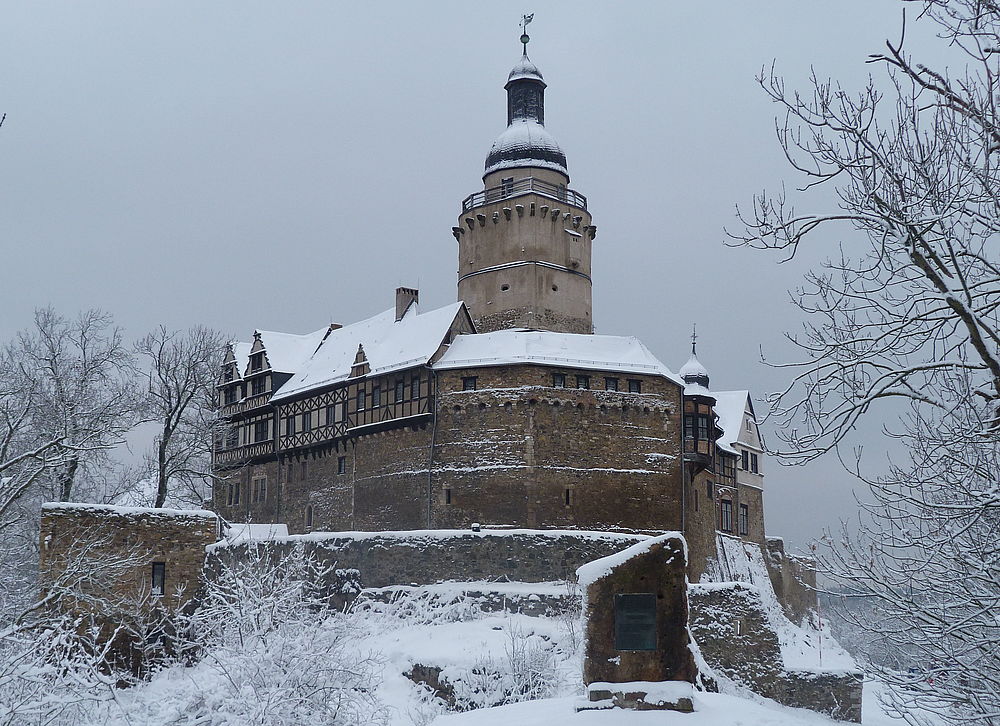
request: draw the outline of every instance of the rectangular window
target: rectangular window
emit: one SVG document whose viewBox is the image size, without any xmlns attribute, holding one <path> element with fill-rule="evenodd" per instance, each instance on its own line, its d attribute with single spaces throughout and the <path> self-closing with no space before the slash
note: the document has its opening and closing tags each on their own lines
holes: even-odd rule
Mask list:
<svg viewBox="0 0 1000 726">
<path fill-rule="evenodd" d="M 285 420 L 285 427 L 287 436 L 291 436 L 296 433 L 295 416 L 288 416 Z"/>
<path fill-rule="evenodd" d="M 477 377 L 472 376 L 470 377 L 462 377 L 463 392 L 464 391 L 476 390 L 477 384 Z"/>
<path fill-rule="evenodd" d="M 581 389 L 590 389 L 590 377 L 586 375 L 576 375 L 576 388 Z"/>
<path fill-rule="evenodd" d="M 687 438 L 694 438 L 695 434 L 695 416 L 692 414 L 686 414 L 684 417 L 684 436 Z"/>
<path fill-rule="evenodd" d="M 610 391 L 619 391 L 619 379 L 615 377 L 605 377 L 605 390 Z"/>
<path fill-rule="evenodd" d="M 749 452 L 746 450 L 741 450 L 741 468 L 745 471 L 749 471 Z"/>
<path fill-rule="evenodd" d="M 697 490 L 694 490 L 694 508 L 696 512 L 699 511 L 699 495 Z"/>
<path fill-rule="evenodd" d="M 346 456 L 339 456 L 337 463 L 337 474 L 346 474 Z"/>
<path fill-rule="evenodd" d="M 628 391 L 631 393 L 641 393 L 641 381 L 637 379 L 628 379 Z"/>
<path fill-rule="evenodd" d="M 708 499 L 712 501 L 714 494 L 714 484 L 711 480 L 706 483 L 706 494 Z"/>
<path fill-rule="evenodd" d="M 752 473 L 759 473 L 759 466 L 758 455 L 754 453 L 750 453 L 750 469 Z"/>
<path fill-rule="evenodd" d="M 752 432 L 752 423 L 751 421 L 748 417 L 745 422 L 746 429 L 748 432 Z"/>
<path fill-rule="evenodd" d="M 419 375 L 415 375 L 411 377 L 411 400 L 416 400 L 420 398 L 421 377 Z"/>
<path fill-rule="evenodd" d="M 239 444 L 239 429 L 234 426 L 228 428 L 226 434 L 226 448 L 236 448 Z"/>
<path fill-rule="evenodd" d="M 268 421 L 265 419 L 254 422 L 254 438 L 255 442 L 260 442 L 268 440 Z"/>
<path fill-rule="evenodd" d="M 574 501 L 574 492 L 572 488 L 566 488 L 564 492 L 564 502 L 565 506 L 569 507 L 573 505 Z"/>
<path fill-rule="evenodd" d="M 307 477 L 307 462 L 303 460 L 300 464 L 300 481 L 305 481 Z"/>
<path fill-rule="evenodd" d="M 327 406 L 326 408 L 325 416 L 326 420 L 326 425 L 329 426 L 333 425 L 336 421 L 336 415 L 337 409 L 335 405 Z"/>
<path fill-rule="evenodd" d="M 229 483 L 227 487 L 227 495 L 226 502 L 227 506 L 232 506 L 234 501 L 234 483 Z"/>
<path fill-rule="evenodd" d="M 559 373 L 553 373 L 553 387 L 560 388 L 565 388 L 566 384 L 566 378 L 565 374 Z"/>
<path fill-rule="evenodd" d="M 356 410 L 360 412 L 366 409 L 366 391 L 363 389 L 358 389 L 356 396 Z"/>
<path fill-rule="evenodd" d="M 699 414 L 697 417 L 697 438 L 700 440 L 709 440 L 709 419 L 707 415 Z"/>
<path fill-rule="evenodd" d="M 224 394 L 224 404 L 228 405 L 232 404 L 236 402 L 236 386 L 230 386 L 225 389 Z"/>
<path fill-rule="evenodd" d="M 729 500 L 720 500 L 720 529 L 725 532 L 732 532 L 732 502 Z"/>
<path fill-rule="evenodd" d="M 292 463 L 289 463 L 287 469 L 287 480 L 289 483 L 294 482 L 294 468 Z"/>
<path fill-rule="evenodd" d="M 302 414 L 302 431 L 303 433 L 311 431 L 312 427 L 312 415 L 311 411 L 307 411 Z"/>
<path fill-rule="evenodd" d="M 749 527 L 748 522 L 749 518 L 748 513 L 748 505 L 744 504 L 739 504 L 739 534 L 744 535 L 748 534 Z"/>
<path fill-rule="evenodd" d="M 374 386 L 372 394 L 372 407 L 376 408 L 381 406 L 381 386 Z"/>
<path fill-rule="evenodd" d="M 161 562 L 153 562 L 151 574 L 151 595 L 161 596 L 165 594 L 165 563 Z"/>
<path fill-rule="evenodd" d="M 241 499 L 241 486 L 242 486 L 240 482 L 236 482 L 233 486 L 233 506 L 239 506 Z"/>
<path fill-rule="evenodd" d="M 251 384 L 252 388 L 252 395 L 256 396 L 264 393 L 266 389 L 265 387 L 266 381 L 266 376 L 260 376 L 253 379 Z"/>
<path fill-rule="evenodd" d="M 263 369 L 263 361 L 264 353 L 257 353 L 252 355 L 250 359 L 250 370 L 253 372 L 259 371 Z"/>
<path fill-rule="evenodd" d="M 252 487 L 252 499 L 256 502 L 263 502 L 266 500 L 267 488 L 267 481 L 266 477 L 258 477 L 253 480 Z"/>
<path fill-rule="evenodd" d="M 396 403 L 402 402 L 405 398 L 405 382 L 403 379 L 399 379 L 395 382 L 394 391 L 394 399 Z"/>
<path fill-rule="evenodd" d="M 312 528 L 314 520 L 314 509 L 312 504 L 307 505 L 305 515 L 305 523 L 307 528 Z"/>
<path fill-rule="evenodd" d="M 452 490 L 449 488 L 444 488 L 444 503 L 449 506 L 452 502 Z"/>
<path fill-rule="evenodd" d="M 501 187 L 504 198 L 513 194 L 514 186 L 514 177 L 504 178 L 501 181 Z"/>
</svg>

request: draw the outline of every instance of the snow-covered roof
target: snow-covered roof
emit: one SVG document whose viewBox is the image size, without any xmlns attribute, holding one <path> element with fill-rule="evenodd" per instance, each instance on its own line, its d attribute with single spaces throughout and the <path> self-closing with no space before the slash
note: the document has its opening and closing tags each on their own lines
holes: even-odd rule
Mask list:
<svg viewBox="0 0 1000 726">
<path fill-rule="evenodd" d="M 718 425 L 723 431 L 723 436 L 716 442 L 720 448 L 731 453 L 737 453 L 732 446 L 737 440 L 741 432 L 743 419 L 749 395 L 749 391 L 743 390 L 736 391 L 712 392 L 711 394 L 716 400 L 715 411 L 718 416 Z"/>
<path fill-rule="evenodd" d="M 261 338 L 271 370 L 276 372 L 295 373 L 302 365 L 316 350 L 329 330 L 329 325 L 316 331 L 302 335 L 270 331 L 257 331 Z"/>
<path fill-rule="evenodd" d="M 680 368 L 679 375 L 686 380 L 689 377 L 701 377 L 708 378 L 708 371 L 693 353 L 686 363 Z"/>
<path fill-rule="evenodd" d="M 485 168 L 485 174 L 501 169 L 527 166 L 554 169 L 568 175 L 565 154 L 552 135 L 536 120 L 524 118 L 516 118 L 510 124 L 495 140 L 488 155 Z"/>
<path fill-rule="evenodd" d="M 715 394 L 709 390 L 706 386 L 696 382 L 697 383 L 688 383 L 685 385 L 684 394 L 686 396 L 700 396 L 714 398 Z"/>
<path fill-rule="evenodd" d="M 395 320 L 395 308 L 391 308 L 375 316 L 330 332 L 318 349 L 272 397 L 273 402 L 284 399 L 308 390 L 342 381 L 349 377 L 360 345 L 363 349 L 372 375 L 410 367 L 427 364 L 440 347 L 448 331 L 463 306 L 461 301 L 450 305 L 420 314 L 417 305 L 411 305 L 401 320 Z"/>
<path fill-rule="evenodd" d="M 663 376 L 679 384 L 683 383 L 636 338 L 631 336 L 590 335 L 516 329 L 509 329 L 487 333 L 458 336 L 433 367 L 444 369 L 530 363 L 534 364 Z"/>
<path fill-rule="evenodd" d="M 237 377 L 242 378 L 246 368 L 252 344 L 239 341 L 235 341 L 231 343 L 235 363 L 238 369 L 236 373 Z"/>
<path fill-rule="evenodd" d="M 538 68 L 528 57 L 525 52 L 512 69 L 508 77 L 508 82 L 510 81 L 528 78 L 528 79 L 543 80 L 543 76 Z"/>
</svg>

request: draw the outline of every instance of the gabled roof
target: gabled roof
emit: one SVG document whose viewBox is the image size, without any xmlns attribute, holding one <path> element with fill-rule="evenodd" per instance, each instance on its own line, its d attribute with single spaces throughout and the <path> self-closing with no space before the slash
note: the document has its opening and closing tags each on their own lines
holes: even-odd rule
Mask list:
<svg viewBox="0 0 1000 726">
<path fill-rule="evenodd" d="M 429 363 L 442 344 L 457 317 L 463 313 L 464 303 L 457 302 L 421 315 L 416 305 L 411 305 L 401 320 L 395 321 L 395 307 L 368 319 L 331 331 L 316 351 L 272 397 L 271 401 L 279 401 L 310 390 L 349 379 L 360 345 L 363 349 L 371 374 L 379 374 Z"/>
<path fill-rule="evenodd" d="M 239 341 L 230 342 L 229 351 L 232 357 L 231 362 L 228 354 L 226 360 L 227 365 L 236 365 L 236 372 L 235 379 L 242 379 L 247 366 L 251 348 L 251 344 Z"/>
<path fill-rule="evenodd" d="M 329 330 L 329 325 L 308 334 L 301 335 L 271 331 L 256 331 L 255 336 L 259 334 L 271 370 L 275 372 L 288 373 L 293 373 L 299 370 L 303 364 L 316 350 Z"/>
<path fill-rule="evenodd" d="M 442 369 L 530 363 L 544 365 L 662 376 L 683 386 L 683 382 L 660 361 L 636 337 L 565 333 L 516 329 L 508 329 L 487 333 L 458 336 L 434 367 Z"/>
<path fill-rule="evenodd" d="M 750 399 L 749 392 L 744 390 L 736 391 L 712 392 L 711 394 L 716 400 L 715 411 L 718 416 L 718 425 L 723 431 L 723 435 L 717 442 L 720 448 L 731 453 L 737 453 L 732 445 L 736 442 L 741 434 L 745 412 Z"/>
</svg>

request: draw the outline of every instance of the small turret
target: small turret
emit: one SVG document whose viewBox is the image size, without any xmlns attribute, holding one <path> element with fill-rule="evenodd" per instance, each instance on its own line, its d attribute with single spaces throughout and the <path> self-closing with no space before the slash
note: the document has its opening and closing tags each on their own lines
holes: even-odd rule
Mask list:
<svg viewBox="0 0 1000 726">
<path fill-rule="evenodd" d="M 692 344 L 691 355 L 688 360 L 681 368 L 679 372 L 680 376 L 688 386 L 699 386 L 707 390 L 709 389 L 709 375 L 707 370 L 697 358 L 696 349 L 696 329 L 693 329 L 692 336 Z"/>
</svg>

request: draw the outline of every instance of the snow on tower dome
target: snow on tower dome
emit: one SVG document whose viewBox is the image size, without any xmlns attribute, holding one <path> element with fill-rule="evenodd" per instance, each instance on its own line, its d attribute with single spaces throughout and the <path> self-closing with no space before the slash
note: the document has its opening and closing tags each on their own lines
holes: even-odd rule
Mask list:
<svg viewBox="0 0 1000 726">
<path fill-rule="evenodd" d="M 538 122 L 525 118 L 513 119 L 506 130 L 499 135 L 492 146 L 485 163 L 485 174 L 501 169 L 528 166 L 554 169 L 568 175 L 566 158 L 564 153 L 552 135 Z"/>
<path fill-rule="evenodd" d="M 508 77 L 508 82 L 526 78 L 542 81 L 543 77 L 539 69 L 528 57 L 525 52 L 519 61 L 512 69 Z"/>
<path fill-rule="evenodd" d="M 709 375 L 707 370 L 700 362 L 693 352 L 689 359 L 680 369 L 679 374 L 686 384 L 691 387 L 699 387 L 707 389 L 709 385 Z"/>
</svg>

